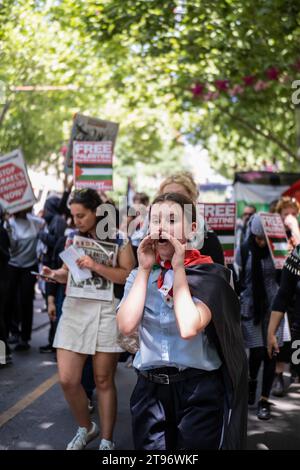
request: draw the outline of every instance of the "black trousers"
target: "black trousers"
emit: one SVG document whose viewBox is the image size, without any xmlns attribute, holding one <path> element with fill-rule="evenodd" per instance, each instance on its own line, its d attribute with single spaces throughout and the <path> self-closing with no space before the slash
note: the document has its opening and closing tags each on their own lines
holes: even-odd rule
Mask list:
<svg viewBox="0 0 300 470">
<path fill-rule="evenodd" d="M 271 360 L 268 355 L 267 348 L 263 347 L 258 347 L 256 348 L 251 348 L 249 351 L 249 371 L 250 379 L 256 380 L 262 362 L 263 364 L 263 374 L 262 389 L 261 396 L 268 398 L 270 394 L 273 382 L 275 375 L 276 362 L 276 358 L 274 356 Z"/>
<path fill-rule="evenodd" d="M 220 448 L 223 425 L 224 403 L 224 387 L 220 371 L 212 371 L 168 385 L 155 384 L 140 374 L 130 401 L 130 406 L 132 415 L 133 437 L 136 450 L 164 450 L 168 451 L 216 449 Z"/>
<path fill-rule="evenodd" d="M 7 355 L 10 351 L 7 343 L 8 335 L 7 327 L 5 319 L 5 300 L 7 295 L 8 281 L 7 274 L 7 270 L 4 271 L 6 272 L 1 273 L 0 282 L 0 341 L 2 341 L 5 343 L 6 351 Z"/>
<path fill-rule="evenodd" d="M 18 335 L 20 334 L 22 341 L 29 341 L 31 338 L 33 315 L 34 285 L 37 279 L 29 271 L 37 271 L 38 267 L 35 265 L 27 268 L 22 268 L 11 266 L 9 266 L 8 271 L 9 284 L 7 296 L 6 311 L 6 317 L 7 329 L 13 334 Z M 21 324 L 21 332 L 19 329 Z"/>
</svg>

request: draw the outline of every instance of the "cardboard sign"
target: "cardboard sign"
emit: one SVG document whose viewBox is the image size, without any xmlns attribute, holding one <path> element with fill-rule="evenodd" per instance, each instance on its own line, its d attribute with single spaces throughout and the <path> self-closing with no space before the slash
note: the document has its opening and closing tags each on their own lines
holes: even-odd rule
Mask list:
<svg viewBox="0 0 300 470">
<path fill-rule="evenodd" d="M 77 189 L 88 187 L 101 191 L 113 190 L 112 178 L 113 174 L 112 163 L 112 157 L 113 147 L 111 141 L 93 142 L 88 142 L 74 141 L 73 146 L 73 177 L 76 190 Z"/>
<path fill-rule="evenodd" d="M 223 249 L 225 261 L 226 264 L 233 264 L 234 254 L 235 237 L 236 215 L 236 207 L 235 203 L 199 203 L 198 205 L 201 213 L 203 216 L 208 227 L 214 230 L 218 237 Z"/>
<path fill-rule="evenodd" d="M 284 225 L 282 219 L 278 213 L 260 213 L 260 216 L 264 230 L 270 252 L 274 265 L 276 269 L 282 269 L 285 261 L 288 255 L 288 242 Z"/>
<path fill-rule="evenodd" d="M 7 212 L 11 214 L 32 207 L 36 201 L 31 185 L 24 160 L 21 150 L 15 150 L 7 155 L 0 156 L 0 203 Z"/>
<path fill-rule="evenodd" d="M 111 154 L 112 156 L 119 126 L 119 124 L 117 123 L 87 116 L 80 114 L 75 114 L 69 143 L 66 155 L 66 159 L 65 166 L 66 170 L 73 168 L 73 163 L 74 151 L 73 146 L 75 141 L 80 142 L 91 142 L 89 143 L 102 142 L 105 147 L 109 141 L 112 147 Z"/>
</svg>

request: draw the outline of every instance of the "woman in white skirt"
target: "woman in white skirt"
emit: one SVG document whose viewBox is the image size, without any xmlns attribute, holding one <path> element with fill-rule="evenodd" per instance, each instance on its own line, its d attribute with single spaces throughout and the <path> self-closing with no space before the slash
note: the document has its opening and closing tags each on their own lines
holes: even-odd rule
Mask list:
<svg viewBox="0 0 300 470">
<path fill-rule="evenodd" d="M 66 296 L 63 306 L 63 313 L 59 323 L 53 345 L 57 350 L 57 357 L 60 382 L 66 399 L 79 426 L 76 435 L 67 446 L 67 450 L 81 450 L 93 439 L 98 435 L 99 431 L 96 424 L 92 422 L 89 415 L 87 398 L 81 383 L 82 371 L 88 354 L 93 356 L 93 368 L 98 400 L 99 415 L 101 423 L 100 450 L 113 450 L 115 446 L 113 439 L 113 431 L 116 418 L 117 406 L 117 398 L 114 377 L 119 355 L 122 350 L 118 345 L 117 340 L 118 333 L 116 321 L 116 299 L 112 302 L 104 302 L 97 300 L 79 299 Z M 101 198 L 95 190 L 89 189 L 75 191 L 70 201 L 70 209 L 79 235 L 92 238 L 98 240 L 96 230 L 99 219 L 97 215 L 97 209 L 102 203 Z M 78 261 L 79 268 L 87 268 L 115 284 L 124 284 L 135 263 L 131 244 L 126 242 L 118 232 L 115 241 L 119 246 L 116 268 L 96 263 L 90 256 L 83 256 Z M 64 264 L 59 270 L 52 270 L 47 267 L 43 267 L 43 274 L 60 283 L 67 283 L 68 269 Z"/>
</svg>

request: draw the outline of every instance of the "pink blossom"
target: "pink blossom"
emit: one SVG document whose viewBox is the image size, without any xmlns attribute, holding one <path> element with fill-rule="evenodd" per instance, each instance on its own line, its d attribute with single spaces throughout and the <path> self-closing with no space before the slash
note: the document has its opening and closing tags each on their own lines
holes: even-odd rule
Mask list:
<svg viewBox="0 0 300 470">
<path fill-rule="evenodd" d="M 194 97 L 196 97 L 201 96 L 203 92 L 205 87 L 204 85 L 200 83 L 196 83 L 191 89 L 191 93 L 192 92 Z"/>
<path fill-rule="evenodd" d="M 203 97 L 204 100 L 207 101 L 212 101 L 218 98 L 220 94 L 219 91 L 211 92 L 213 91 L 208 91 Z"/>
<path fill-rule="evenodd" d="M 252 86 L 254 84 L 255 80 L 256 79 L 254 75 L 248 75 L 243 77 L 243 81 L 246 87 L 247 86 Z"/>
<path fill-rule="evenodd" d="M 219 91 L 227 91 L 227 90 L 229 86 L 229 80 L 225 79 L 227 80 L 216 80 L 214 83 L 216 87 Z"/>
<path fill-rule="evenodd" d="M 270 85 L 270 84 L 262 80 L 258 80 L 255 84 L 254 86 L 254 90 L 257 91 L 261 91 L 267 89 Z"/>
<path fill-rule="evenodd" d="M 277 80 L 280 73 L 279 69 L 275 67 L 271 67 L 266 70 L 266 75 L 269 80 Z"/>
<path fill-rule="evenodd" d="M 60 149 L 61 154 L 64 156 L 66 155 L 68 147 L 66 146 L 68 145 L 63 144 L 61 148 Z"/>
<path fill-rule="evenodd" d="M 240 85 L 234 85 L 230 90 L 229 88 L 229 92 L 228 90 L 230 96 L 235 96 L 243 93 L 244 91 L 244 87 Z"/>
</svg>

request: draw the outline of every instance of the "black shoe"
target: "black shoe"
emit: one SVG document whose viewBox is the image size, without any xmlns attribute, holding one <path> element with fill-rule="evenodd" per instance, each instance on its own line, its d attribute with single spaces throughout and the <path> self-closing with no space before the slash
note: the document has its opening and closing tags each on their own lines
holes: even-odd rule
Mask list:
<svg viewBox="0 0 300 470">
<path fill-rule="evenodd" d="M 281 373 L 277 374 L 276 374 L 273 385 L 272 391 L 272 395 L 276 396 L 277 397 L 283 397 L 285 393 L 284 387 L 284 383 L 283 374 Z"/>
<path fill-rule="evenodd" d="M 6 365 L 8 365 L 12 364 L 12 355 L 10 354 L 6 354 Z"/>
<path fill-rule="evenodd" d="M 248 403 L 249 405 L 253 405 L 255 403 L 256 397 L 257 380 L 255 380 L 249 379 L 248 386 Z"/>
<path fill-rule="evenodd" d="M 25 351 L 29 350 L 31 346 L 30 345 L 27 341 L 22 341 L 20 342 L 16 345 L 14 350 L 17 351 Z"/>
<path fill-rule="evenodd" d="M 269 420 L 271 417 L 271 413 L 270 409 L 271 403 L 266 400 L 261 399 L 258 403 L 257 413 L 257 417 L 262 420 Z"/>
<path fill-rule="evenodd" d="M 39 352 L 42 353 L 50 353 L 55 352 L 55 348 L 51 347 L 53 346 L 49 344 L 44 346 L 39 347 Z"/>
</svg>

